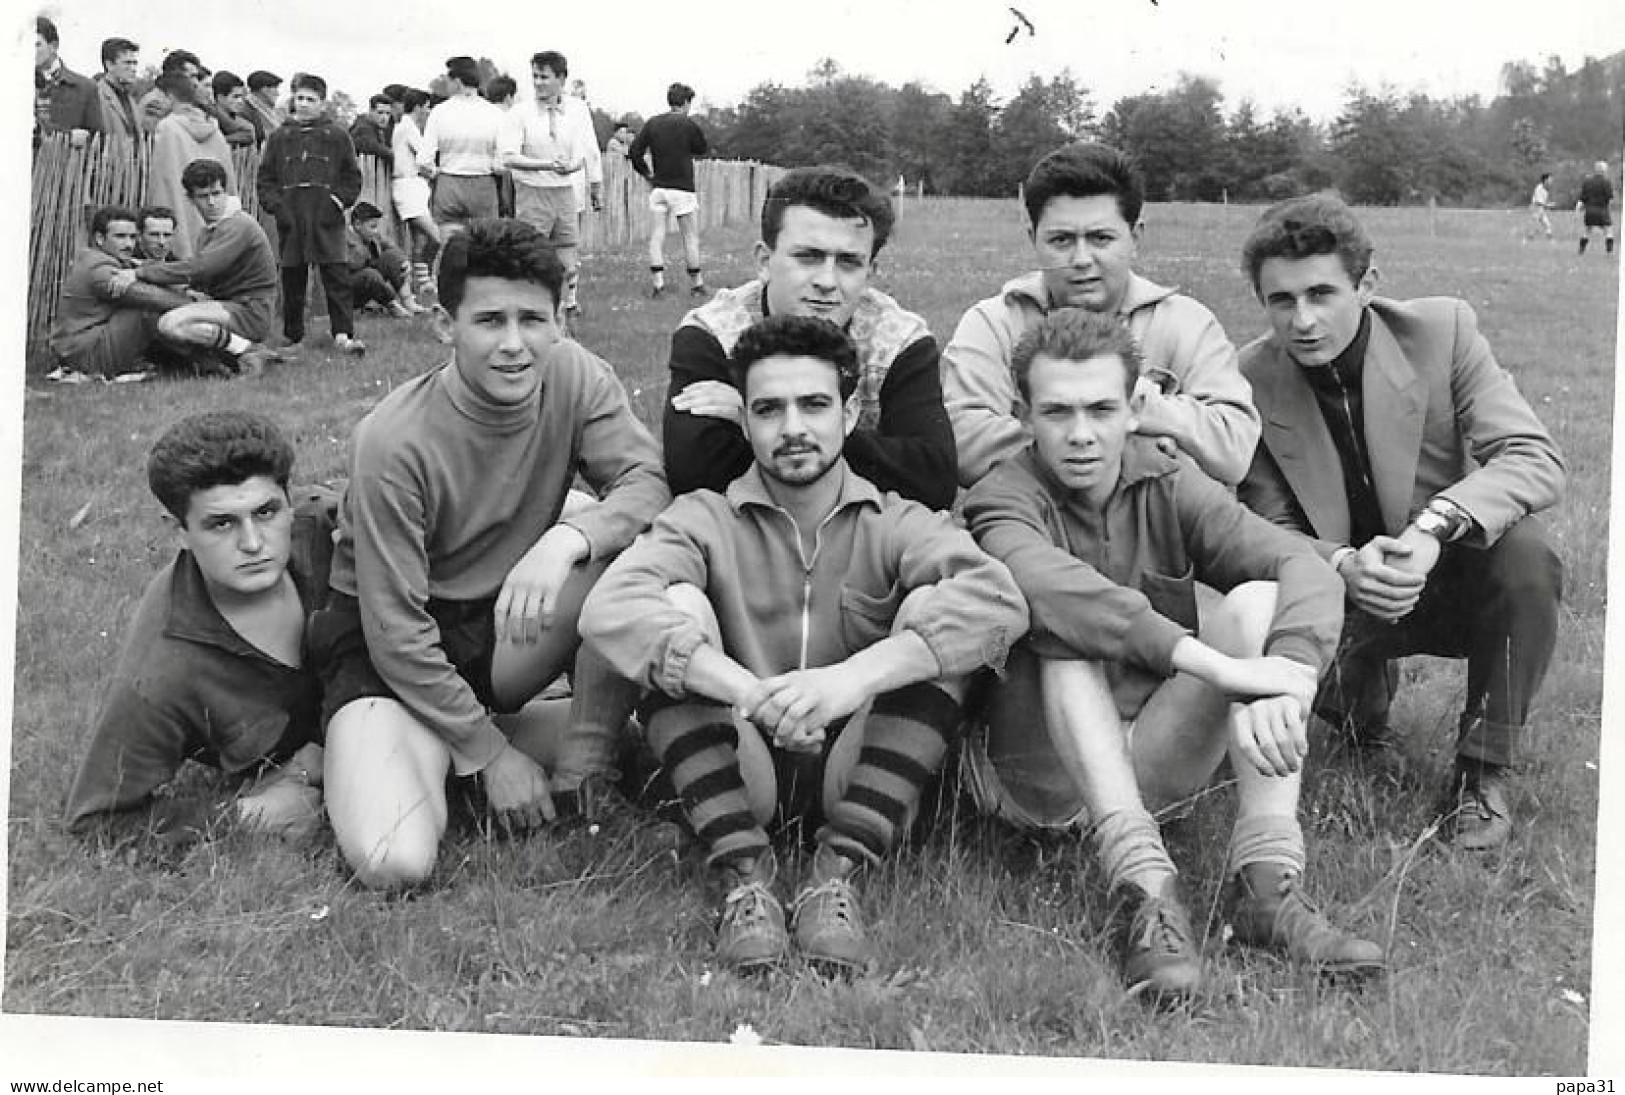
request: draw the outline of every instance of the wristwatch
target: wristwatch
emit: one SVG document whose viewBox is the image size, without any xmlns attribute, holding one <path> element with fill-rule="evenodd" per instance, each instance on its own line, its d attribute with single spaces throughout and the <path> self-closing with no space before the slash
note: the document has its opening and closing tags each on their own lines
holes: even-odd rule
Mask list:
<svg viewBox="0 0 1625 1095">
<path fill-rule="evenodd" d="M 1472 517 L 1448 499 L 1435 497 L 1412 521 L 1412 525 L 1420 532 L 1432 536 L 1441 543 L 1453 541 L 1465 534 L 1471 525 Z"/>
<path fill-rule="evenodd" d="M 1431 536 L 1442 544 L 1451 540 L 1452 520 L 1431 509 L 1424 509 L 1412 519 L 1411 525 L 1423 534 Z"/>
</svg>

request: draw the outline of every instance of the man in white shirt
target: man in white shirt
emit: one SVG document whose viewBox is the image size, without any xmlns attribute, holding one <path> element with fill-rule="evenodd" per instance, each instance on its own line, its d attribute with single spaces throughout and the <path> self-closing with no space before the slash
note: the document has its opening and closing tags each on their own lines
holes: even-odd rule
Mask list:
<svg viewBox="0 0 1625 1095">
<path fill-rule="evenodd" d="M 1548 240 L 1553 239 L 1553 232 L 1548 213 L 1551 206 L 1548 184 L 1551 178 L 1551 172 L 1543 172 L 1531 196 L 1530 208 L 1531 222 L 1525 239 L 1533 238 L 1536 234 L 1542 231 Z"/>
<path fill-rule="evenodd" d="M 429 210 L 443 237 L 463 229 L 471 220 L 498 216 L 496 174 L 498 141 L 503 118 L 501 110 L 481 97 L 479 69 L 472 58 L 458 55 L 447 60 L 447 74 L 453 95 L 429 113 L 416 162 L 435 181 Z"/>
<path fill-rule="evenodd" d="M 601 208 L 601 162 L 589 119 L 584 130 L 580 114 L 568 105 L 581 102 L 562 94 L 568 70 L 566 58 L 554 50 L 536 52 L 531 61 L 534 99 L 516 106 L 507 116 L 499 149 L 499 163 L 511 172 L 515 185 L 515 217 L 536 227 L 554 246 L 566 272 L 562 305 L 571 320 L 579 316 L 577 293 L 579 274 L 578 252 L 580 207 L 575 183 L 578 175 L 588 173 L 589 160 L 598 164 L 597 179 L 587 176 L 593 209 Z"/>
<path fill-rule="evenodd" d="M 408 225 L 412 238 L 412 287 L 417 294 L 428 296 L 433 292 L 431 270 L 441 244 L 440 232 L 430 212 L 431 189 L 417 160 L 423 141 L 422 127 L 426 124 L 430 111 L 430 98 L 426 92 L 413 88 L 402 90 L 401 101 L 404 112 L 393 128 L 391 142 L 393 152 L 391 194 L 399 218 Z"/>
</svg>

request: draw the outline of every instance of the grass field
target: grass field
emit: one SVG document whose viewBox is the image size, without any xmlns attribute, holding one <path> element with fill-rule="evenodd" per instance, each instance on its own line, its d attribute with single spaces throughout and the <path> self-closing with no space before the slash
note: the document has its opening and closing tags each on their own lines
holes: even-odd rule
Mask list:
<svg viewBox="0 0 1625 1095">
<path fill-rule="evenodd" d="M 363 319 L 370 354 L 359 362 L 307 350 L 307 362 L 255 380 L 55 389 L 31 380 L 26 401 L 15 706 L 7 844 L 9 880 L 3 1007 L 6 1012 L 712 1041 L 748 1022 L 767 1043 L 1501 1074 L 1583 1074 L 1588 1040 L 1617 266 L 1597 253 L 1577 260 L 1571 243 L 1521 245 L 1512 213 L 1405 211 L 1370 212 L 1386 293 L 1461 295 L 1569 458 L 1569 495 L 1547 520 L 1567 570 L 1558 655 L 1536 710 L 1515 804 L 1522 828 L 1510 850 L 1489 862 L 1458 855 L 1426 839 L 1435 784 L 1446 766 L 1464 679 L 1460 665 L 1420 659 L 1406 663 L 1400 715 L 1409 734 L 1404 778 L 1381 784 L 1318 750 L 1304 805 L 1312 891 L 1342 922 L 1387 946 L 1390 975 L 1357 993 L 1332 987 L 1217 939 L 1218 886 L 1231 807 L 1220 793 L 1169 832 L 1196 919 L 1209 925 L 1209 995 L 1173 1012 L 1154 1012 L 1122 992 L 1104 938 L 1100 878 L 1076 844 L 1019 836 L 946 801 L 932 835 L 871 878 L 865 903 L 883 960 L 877 972 L 846 985 L 791 972 L 764 983 L 712 969 L 712 907 L 694 859 L 583 835 L 496 844 L 455 823 L 433 886 L 406 900 L 364 893 L 350 881 L 328 837 L 304 851 L 225 837 L 164 863 L 143 851 L 90 852 L 60 831 L 59 810 L 125 624 L 146 579 L 175 550 L 144 484 L 143 455 L 161 428 L 185 411 L 241 405 L 272 412 L 297 437 L 300 479 L 342 475 L 349 427 L 392 386 L 441 360 L 425 324 Z M 1015 203 L 939 201 L 907 206 L 878 280 L 947 339 L 962 309 L 1026 266 Z M 643 257 L 631 252 L 590 257 L 579 340 L 618 366 L 644 421 L 656 421 L 663 396 L 666 340 L 688 302 L 645 299 Z M 1177 283 L 1213 308 L 1238 345 L 1262 330 L 1262 317 L 1234 266 L 1251 208 L 1152 206 L 1139 267 L 1155 280 Z M 751 233 L 742 227 L 706 238 L 713 284 L 743 281 Z"/>
</svg>

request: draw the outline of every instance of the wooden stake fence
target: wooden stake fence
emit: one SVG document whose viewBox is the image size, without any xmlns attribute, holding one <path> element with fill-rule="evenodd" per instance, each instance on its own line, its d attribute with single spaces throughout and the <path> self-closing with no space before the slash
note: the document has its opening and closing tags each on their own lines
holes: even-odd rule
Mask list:
<svg viewBox="0 0 1625 1095">
<path fill-rule="evenodd" d="M 83 149 L 72 149 L 66 134 L 43 137 L 33 156 L 27 309 L 26 358 L 31 372 L 50 369 L 47 341 L 61 284 L 77 252 L 88 244 L 88 224 L 95 209 L 112 203 L 138 209 L 147 202 L 151 142 L 94 136 Z M 757 221 L 768 188 L 782 173 L 782 168 L 751 162 L 703 160 L 695 163 L 700 229 Z M 652 215 L 647 203 L 648 187 L 623 157 L 605 157 L 604 211 L 582 216 L 582 248 L 587 251 L 626 246 L 646 239 Z M 391 201 L 389 166 L 371 156 L 360 156 L 364 184 L 360 198 L 383 210 L 386 226 L 404 246 L 410 241 Z M 260 162 L 257 149 L 246 147 L 233 149 L 233 164 L 244 209 L 258 218 L 259 206 L 253 183 Z M 323 297 L 318 287 L 311 295 L 312 305 L 320 308 Z"/>
</svg>

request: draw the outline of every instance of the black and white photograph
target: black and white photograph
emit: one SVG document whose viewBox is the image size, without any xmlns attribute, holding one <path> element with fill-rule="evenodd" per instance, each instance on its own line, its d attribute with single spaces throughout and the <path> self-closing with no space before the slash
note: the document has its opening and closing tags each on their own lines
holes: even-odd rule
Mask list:
<svg viewBox="0 0 1625 1095">
<path fill-rule="evenodd" d="M 1300 5 L 1096 0 L 516 4 L 53 0 L 8 12 L 10 70 L 33 48 L 32 112 L 13 106 L 0 127 L 17 156 L 0 251 L 15 257 L 2 322 L 17 351 L 0 428 L 0 680 L 5 810 L 0 1075 L 12 1091 L 433 1090 L 451 1082 L 584 1077 L 1119 1077 L 1160 1089 L 1202 1079 L 1450 1084 L 1516 1076 L 1601 1093 L 1625 1064 L 1625 879 L 1605 848 L 1625 834 L 1605 649 L 1625 185 L 1625 9 L 1605 3 Z"/>
</svg>

